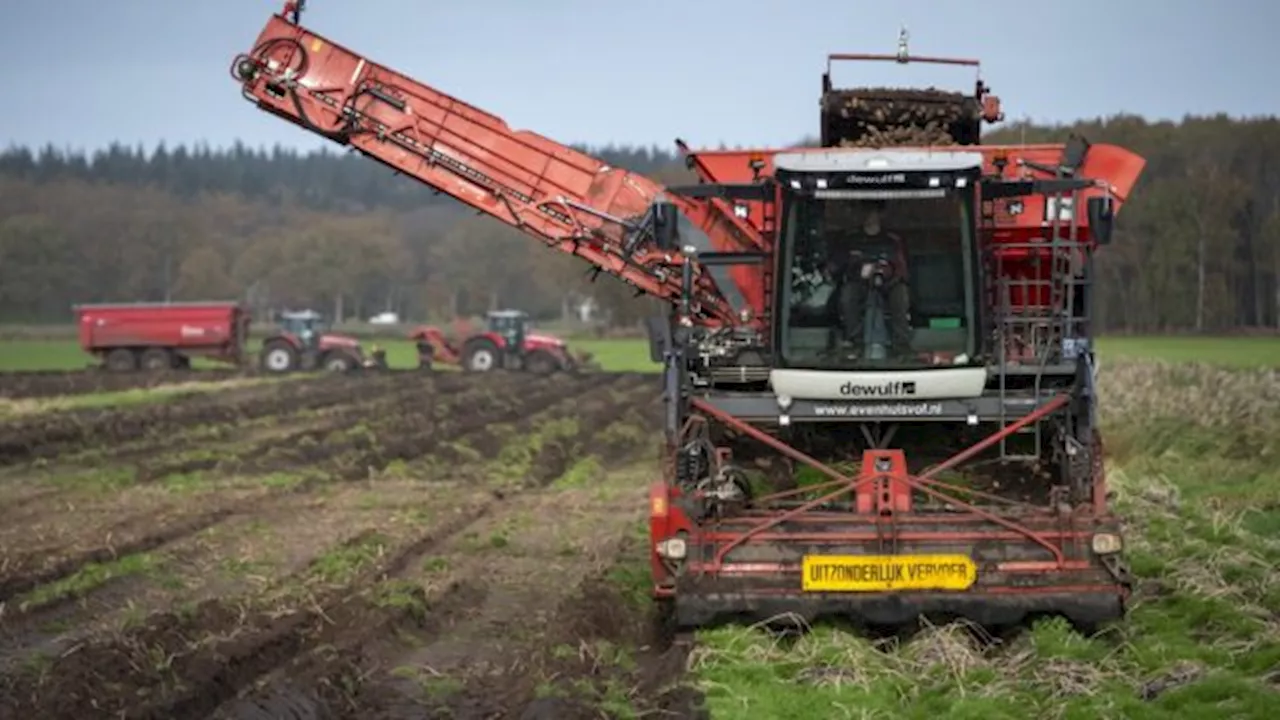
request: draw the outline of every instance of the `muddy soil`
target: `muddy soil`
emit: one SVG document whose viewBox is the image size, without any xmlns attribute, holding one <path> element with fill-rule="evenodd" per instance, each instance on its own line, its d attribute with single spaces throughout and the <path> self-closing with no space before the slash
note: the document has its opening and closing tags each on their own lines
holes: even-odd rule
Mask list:
<svg viewBox="0 0 1280 720">
<path fill-rule="evenodd" d="M 29 371 L 0 373 L 0 398 L 23 399 L 122 391 L 149 388 L 181 383 L 211 382 L 249 376 L 248 372 L 235 369 L 220 369 L 214 369 L 119 373 L 96 369 L 57 371 Z"/>
<path fill-rule="evenodd" d="M 532 386 L 524 376 L 392 376 L 309 379 L 111 411 L 51 413 L 10 423 L 0 483 L 5 528 L 0 547 L 0 717 L 128 718 L 611 717 L 622 706 L 692 718 L 697 697 L 671 684 L 682 673 L 681 649 L 655 634 L 647 620 L 642 533 L 645 489 L 652 478 L 660 405 L 654 376 L 616 375 L 546 379 Z M 112 483 L 85 481 L 94 473 L 111 475 Z M 73 458 L 92 459 L 75 476 Z"/>
<path fill-rule="evenodd" d="M 141 439 L 148 436 L 161 439 L 174 435 L 176 429 L 199 425 L 228 425 L 275 415 L 317 410 L 356 401 L 363 397 L 402 396 L 416 388 L 425 396 L 448 394 L 468 384 L 461 374 L 435 375 L 397 373 L 368 376 L 323 375 L 178 397 L 170 400 L 112 408 L 77 409 L 25 415 L 1 424 L 4 432 L 0 437 L 0 464 L 9 464 L 25 460 L 56 457 L 78 447 L 96 444 L 117 444 Z M 512 382 L 509 377 L 496 382 Z"/>
</svg>

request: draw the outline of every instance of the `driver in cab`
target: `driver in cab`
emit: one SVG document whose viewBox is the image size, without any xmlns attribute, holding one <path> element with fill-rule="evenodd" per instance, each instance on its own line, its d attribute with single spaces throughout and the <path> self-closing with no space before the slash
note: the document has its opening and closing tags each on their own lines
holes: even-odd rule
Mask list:
<svg viewBox="0 0 1280 720">
<path fill-rule="evenodd" d="M 834 297 L 845 347 L 858 357 L 864 355 L 867 306 L 872 293 L 877 293 L 887 316 L 889 351 L 893 358 L 904 359 L 911 355 L 911 331 L 909 323 L 909 293 L 905 244 L 900 235 L 883 229 L 884 201 L 870 204 L 862 227 L 852 231 L 842 230 L 829 246 L 828 272 L 836 283 Z"/>
</svg>

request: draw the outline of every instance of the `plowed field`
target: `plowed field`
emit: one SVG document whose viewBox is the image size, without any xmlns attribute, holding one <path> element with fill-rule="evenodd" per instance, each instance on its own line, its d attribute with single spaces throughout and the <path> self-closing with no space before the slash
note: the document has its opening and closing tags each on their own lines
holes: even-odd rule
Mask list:
<svg viewBox="0 0 1280 720">
<path fill-rule="evenodd" d="M 243 386 L 108 409 L 27 409 L 0 422 L 0 718 L 157 718 L 602 717 L 623 706 L 689 713 L 690 700 L 670 683 L 682 665 L 682 650 L 651 642 L 645 612 L 642 524 L 646 489 L 656 468 L 657 379 L 653 376 L 620 374 L 534 379 L 527 376 L 393 373 L 358 377 L 322 376 Z M 92 381 L 50 377 L 4 389 L 7 396 L 29 398 L 103 389 Z"/>
<path fill-rule="evenodd" d="M 103 370 L 71 371 L 56 370 L 0 373 L 0 398 L 15 399 L 50 397 L 76 393 L 105 392 L 140 389 L 198 381 L 225 379 L 250 374 L 246 371 L 230 369 L 214 369 L 212 370 L 156 372 L 152 371 L 116 373 Z"/>
</svg>

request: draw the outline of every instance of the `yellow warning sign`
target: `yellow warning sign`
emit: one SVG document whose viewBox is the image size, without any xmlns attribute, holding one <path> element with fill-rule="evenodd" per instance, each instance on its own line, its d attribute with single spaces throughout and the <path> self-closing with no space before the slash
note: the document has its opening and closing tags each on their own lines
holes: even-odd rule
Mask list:
<svg viewBox="0 0 1280 720">
<path fill-rule="evenodd" d="M 976 582 L 977 569 L 973 559 L 963 555 L 915 555 L 843 556 L 806 556 L 803 561 L 802 590 L 812 592 L 878 592 L 900 590 L 966 590 Z"/>
</svg>

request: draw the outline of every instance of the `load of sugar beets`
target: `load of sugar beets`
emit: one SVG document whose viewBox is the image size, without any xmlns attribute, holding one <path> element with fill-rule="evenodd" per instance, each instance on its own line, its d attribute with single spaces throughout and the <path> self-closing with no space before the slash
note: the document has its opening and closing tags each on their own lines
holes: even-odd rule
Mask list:
<svg viewBox="0 0 1280 720">
<path fill-rule="evenodd" d="M 822 98 L 822 115 L 823 145 L 830 147 L 941 146 L 978 144 L 983 106 L 978 99 L 961 93 L 935 89 L 875 88 L 826 90 Z"/>
<path fill-rule="evenodd" d="M 972 95 L 937 88 L 889 87 L 834 88 L 829 67 L 822 79 L 821 116 L 821 143 L 823 147 L 960 146 L 980 144 L 981 122 L 997 122 L 1003 119 L 998 98 L 988 94 L 989 89 L 979 78 Z M 897 61 L 904 64 L 913 59 L 907 54 L 905 30 L 900 37 Z M 976 66 L 976 61 L 919 59 L 926 62 Z M 829 59 L 889 59 L 882 57 L 835 55 Z"/>
</svg>

